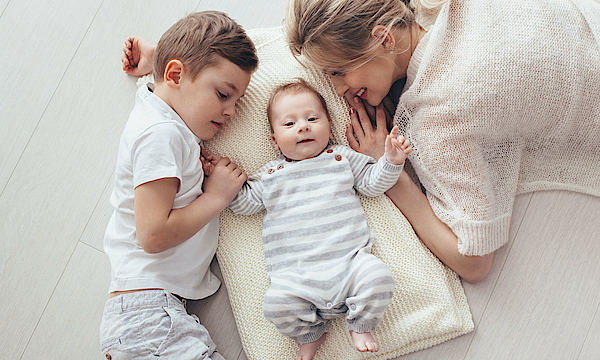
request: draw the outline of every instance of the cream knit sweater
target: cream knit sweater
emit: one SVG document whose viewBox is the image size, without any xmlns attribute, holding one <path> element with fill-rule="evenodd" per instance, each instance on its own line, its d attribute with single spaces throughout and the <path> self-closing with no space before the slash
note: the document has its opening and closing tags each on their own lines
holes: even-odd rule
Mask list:
<svg viewBox="0 0 600 360">
<path fill-rule="evenodd" d="M 427 196 L 436 215 L 454 231 L 459 241 L 459 251 L 466 255 L 482 255 L 495 251 L 508 241 L 510 219 L 515 195 L 525 192 L 556 189 L 570 190 L 600 196 L 600 3 L 590 0 L 557 1 L 553 0 L 456 1 L 450 0 L 442 7 L 437 19 L 425 18 L 419 20 L 429 30 L 416 49 L 409 64 L 407 82 L 399 101 L 394 120 L 411 141 L 414 149 L 409 159 L 427 192 Z"/>
</svg>

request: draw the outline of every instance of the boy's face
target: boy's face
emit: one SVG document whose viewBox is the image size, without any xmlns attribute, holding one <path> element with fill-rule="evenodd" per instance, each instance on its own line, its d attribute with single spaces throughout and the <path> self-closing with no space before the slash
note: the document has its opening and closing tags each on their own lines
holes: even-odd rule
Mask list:
<svg viewBox="0 0 600 360">
<path fill-rule="evenodd" d="M 287 158 L 295 160 L 302 160 L 319 155 L 326 147 L 331 136 L 330 123 L 325 111 L 316 95 L 308 91 L 303 91 L 298 93 L 285 94 L 278 98 L 272 107 L 272 127 L 273 129 L 272 138 L 276 146 Z"/>
<path fill-rule="evenodd" d="M 180 82 L 178 94 L 171 100 L 171 105 L 194 134 L 203 140 L 209 140 L 220 130 L 229 119 L 235 115 L 235 103 L 244 93 L 249 83 L 251 75 L 228 60 L 222 58 L 216 65 L 202 69 L 194 81 L 184 74 Z"/>
</svg>

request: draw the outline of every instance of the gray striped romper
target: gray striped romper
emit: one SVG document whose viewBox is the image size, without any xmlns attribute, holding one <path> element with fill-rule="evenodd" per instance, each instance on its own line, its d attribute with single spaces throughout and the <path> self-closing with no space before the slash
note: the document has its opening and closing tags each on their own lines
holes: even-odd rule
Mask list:
<svg viewBox="0 0 600 360">
<path fill-rule="evenodd" d="M 347 314 L 347 329 L 359 332 L 372 332 L 380 321 L 393 295 L 394 279 L 388 267 L 370 252 L 374 237 L 367 224 L 360 200 L 355 191 L 367 196 L 379 196 L 396 183 L 403 167 L 390 164 L 382 157 L 377 163 L 373 158 L 356 152 L 345 146 L 330 146 L 316 157 L 300 161 L 291 161 L 282 156 L 268 163 L 246 183 L 229 206 L 235 213 L 248 215 L 266 209 L 262 232 L 269 283 L 263 305 L 264 316 L 283 334 L 302 344 L 315 341 L 327 330 L 325 320 Z"/>
</svg>

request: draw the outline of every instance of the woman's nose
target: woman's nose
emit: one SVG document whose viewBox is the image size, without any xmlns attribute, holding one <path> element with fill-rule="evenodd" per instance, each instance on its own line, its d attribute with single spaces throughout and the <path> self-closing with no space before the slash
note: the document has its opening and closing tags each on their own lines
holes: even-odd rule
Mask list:
<svg viewBox="0 0 600 360">
<path fill-rule="evenodd" d="M 343 80 L 341 76 L 330 76 L 330 77 L 338 95 L 338 96 L 343 97 L 346 92 L 348 91 L 349 87 Z"/>
</svg>

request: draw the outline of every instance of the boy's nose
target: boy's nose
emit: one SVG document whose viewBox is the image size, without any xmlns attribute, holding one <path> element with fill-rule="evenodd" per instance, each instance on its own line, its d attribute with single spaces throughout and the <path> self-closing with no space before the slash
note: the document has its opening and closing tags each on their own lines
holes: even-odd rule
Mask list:
<svg viewBox="0 0 600 360">
<path fill-rule="evenodd" d="M 235 116 L 235 104 L 228 106 L 226 106 L 223 110 L 223 115 L 227 117 L 231 117 Z"/>
</svg>

